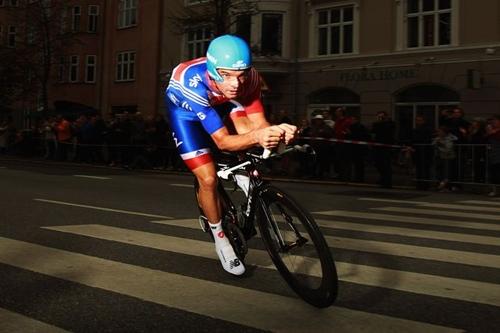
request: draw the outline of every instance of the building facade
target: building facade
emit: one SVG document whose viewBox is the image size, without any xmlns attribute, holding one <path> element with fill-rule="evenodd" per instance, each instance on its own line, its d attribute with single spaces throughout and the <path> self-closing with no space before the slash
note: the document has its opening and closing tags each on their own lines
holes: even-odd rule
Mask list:
<svg viewBox="0 0 500 333">
<path fill-rule="evenodd" d="M 371 123 L 377 111 L 386 110 L 398 123 L 400 137 L 403 141 L 417 114 L 425 116 L 429 123 L 436 125 L 441 110 L 458 105 L 464 109 L 467 117 L 487 117 L 500 112 L 500 3 L 496 0 L 467 1 L 463 0 L 276 0 L 269 1 L 171 0 L 72 0 L 67 2 L 67 21 L 71 29 L 77 30 L 80 43 L 73 44 L 52 72 L 53 77 L 49 95 L 51 106 L 78 104 L 98 110 L 103 114 L 139 111 L 144 114 L 164 113 L 163 92 L 173 67 L 181 61 L 204 55 L 209 42 L 220 29 L 220 19 L 214 8 L 221 3 L 227 4 L 224 30 L 246 38 L 254 53 L 254 64 L 262 75 L 264 104 L 270 113 L 283 109 L 298 120 L 319 111 L 330 111 L 339 106 L 345 106 L 349 113 L 360 116 L 362 122 Z M 12 24 L 0 22 L 0 37 L 4 45 L 13 40 Z M 16 1 L 0 0 L 0 21 L 4 7 L 16 5 Z"/>
<path fill-rule="evenodd" d="M 71 33 L 71 41 L 53 58 L 48 88 L 48 108 L 58 113 L 72 114 L 89 111 L 98 112 L 106 116 L 110 113 L 140 112 L 146 115 L 152 115 L 158 112 L 161 91 L 159 74 L 161 44 L 160 39 L 163 1 L 119 0 L 75 0 L 65 1 L 53 0 L 43 2 L 47 11 L 53 15 L 52 20 L 61 20 L 57 28 Z M 12 11 L 26 11 L 25 5 L 34 5 L 40 1 L 5 1 L 0 1 L 0 36 L 4 47 L 15 48 L 13 40 L 17 40 L 19 45 L 25 42 L 29 34 L 29 26 L 12 20 Z M 26 96 L 14 106 L 18 111 L 16 116 L 34 114 L 40 110 L 39 94 L 30 97 Z M 56 4 L 62 4 L 60 12 L 54 15 Z"/>
<path fill-rule="evenodd" d="M 404 140 L 417 114 L 424 116 L 430 124 L 437 125 L 441 110 L 460 105 L 468 117 L 487 117 L 500 112 L 500 3 L 495 0 L 468 1 L 459 0 L 275 0 L 271 1 L 256 1 L 257 11 L 251 15 L 239 13 L 237 9 L 232 8 L 235 18 L 228 30 L 248 39 L 254 53 L 254 62 L 264 80 L 264 102 L 272 112 L 282 108 L 298 118 L 305 117 L 321 110 L 330 111 L 339 106 L 345 106 L 349 113 L 360 116 L 363 122 L 371 123 L 377 111 L 387 111 L 398 123 L 400 140 Z M 197 21 L 181 38 L 177 37 L 173 44 L 180 43 L 176 54 L 168 53 L 162 57 L 162 71 L 168 74 L 171 60 L 177 57 L 181 60 L 202 54 L 210 35 L 210 25 L 204 26 Z M 206 7 L 212 1 L 200 0 L 177 0 L 175 6 L 193 9 Z M 164 24 L 170 24 L 167 16 Z"/>
</svg>

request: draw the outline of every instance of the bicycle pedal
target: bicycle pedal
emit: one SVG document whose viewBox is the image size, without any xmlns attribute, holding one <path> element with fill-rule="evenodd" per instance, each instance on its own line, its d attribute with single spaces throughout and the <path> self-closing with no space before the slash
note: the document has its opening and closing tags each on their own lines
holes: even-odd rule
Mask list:
<svg viewBox="0 0 500 333">
<path fill-rule="evenodd" d="M 210 230 L 209 223 L 208 225 L 208 220 L 205 216 L 201 215 L 200 215 L 198 220 L 201 228 L 204 232 L 208 233 Z"/>
</svg>

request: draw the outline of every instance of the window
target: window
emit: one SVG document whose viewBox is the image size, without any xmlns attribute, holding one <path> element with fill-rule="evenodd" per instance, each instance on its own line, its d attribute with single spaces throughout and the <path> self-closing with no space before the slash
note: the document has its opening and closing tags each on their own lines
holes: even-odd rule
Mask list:
<svg viewBox="0 0 500 333">
<path fill-rule="evenodd" d="M 64 7 L 62 7 L 60 14 L 60 19 L 59 17 L 60 22 L 60 26 L 59 30 L 61 34 L 65 33 L 67 28 L 68 9 L 65 5 Z"/>
<path fill-rule="evenodd" d="M 346 7 L 340 7 L 317 11 L 317 55 L 323 55 L 344 54 L 353 53 L 354 49 L 354 6 L 350 6 Z"/>
<path fill-rule="evenodd" d="M 97 31 L 98 22 L 99 10 L 99 6 L 97 5 L 89 5 L 88 10 L 88 32 L 91 33 L 96 33 Z"/>
<path fill-rule="evenodd" d="M 86 71 L 85 82 L 90 83 L 95 83 L 96 77 L 96 56 L 94 55 L 87 55 L 86 60 Z"/>
<path fill-rule="evenodd" d="M 460 96 L 457 92 L 446 87 L 435 85 L 420 85 L 404 89 L 395 96 L 395 113 L 398 126 L 398 137 L 401 142 L 409 142 L 411 139 L 411 134 L 412 130 L 415 126 L 415 118 L 419 116 L 423 117 L 431 128 L 438 128 L 440 116 L 443 110 L 452 108 L 459 105 L 460 101 Z"/>
<path fill-rule="evenodd" d="M 250 44 L 251 40 L 251 15 L 250 15 L 244 14 L 246 15 L 241 15 L 237 16 L 236 20 L 235 29 L 235 34 L 243 39 L 248 43 Z"/>
<path fill-rule="evenodd" d="M 198 29 L 187 32 L 187 42 L 188 58 L 195 58 L 204 56 L 208 47 L 212 35 L 210 27 L 203 27 Z"/>
<path fill-rule="evenodd" d="M 282 46 L 283 24 L 283 14 L 279 13 L 263 13 L 262 16 L 261 43 L 261 50 L 260 50 L 263 55 L 282 55 Z"/>
<path fill-rule="evenodd" d="M 17 29 L 15 26 L 10 26 L 8 27 L 7 46 L 11 48 L 15 48 L 16 47 Z"/>
<path fill-rule="evenodd" d="M 72 30 L 73 32 L 77 32 L 80 31 L 81 15 L 81 7 L 79 6 L 74 6 L 72 10 Z"/>
<path fill-rule="evenodd" d="M 72 55 L 70 58 L 69 78 L 69 81 L 72 82 L 77 82 L 79 78 L 79 56 L 77 55 Z"/>
<path fill-rule="evenodd" d="M 407 42 L 406 44 L 408 48 L 427 47 L 432 46 L 451 45 L 452 21 L 452 0 L 407 0 L 405 13 L 406 19 Z"/>
<path fill-rule="evenodd" d="M 65 81 L 66 65 L 66 58 L 63 56 L 62 55 L 59 59 L 58 70 L 57 77 L 57 81 L 59 82 L 63 82 Z"/>
<path fill-rule="evenodd" d="M 10 5 L 13 7 L 18 7 L 18 0 L 10 0 Z"/>
<path fill-rule="evenodd" d="M 124 28 L 137 25 L 137 0 L 120 0 L 119 8 L 118 23 L 118 28 Z"/>
<path fill-rule="evenodd" d="M 135 79 L 135 59 L 136 53 L 132 51 L 127 52 L 123 52 L 118 54 L 117 60 L 117 64 L 116 81 L 131 81 Z"/>
</svg>

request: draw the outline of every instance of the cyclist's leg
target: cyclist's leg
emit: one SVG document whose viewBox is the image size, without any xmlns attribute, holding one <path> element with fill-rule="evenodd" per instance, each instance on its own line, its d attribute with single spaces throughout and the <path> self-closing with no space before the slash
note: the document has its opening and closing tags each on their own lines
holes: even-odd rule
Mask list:
<svg viewBox="0 0 500 333">
<path fill-rule="evenodd" d="M 169 116 L 173 137 L 182 159 L 186 165 L 196 177 L 199 185 L 198 199 L 199 203 L 209 222 L 211 230 L 214 236 L 216 251 L 225 270 L 232 274 L 239 275 L 243 274 L 245 270 L 243 263 L 240 262 L 222 228 L 221 219 L 221 213 L 219 195 L 217 189 L 217 178 L 215 165 L 211 154 L 209 137 L 198 120 L 194 119 L 188 119 L 176 116 L 175 110 L 170 109 Z"/>
<path fill-rule="evenodd" d="M 197 179 L 199 185 L 198 196 L 198 202 L 210 224 L 218 223 L 221 219 L 221 213 L 219 197 L 217 189 L 217 179 L 215 166 L 213 161 L 202 165 L 193 170 L 191 170 Z"/>
</svg>

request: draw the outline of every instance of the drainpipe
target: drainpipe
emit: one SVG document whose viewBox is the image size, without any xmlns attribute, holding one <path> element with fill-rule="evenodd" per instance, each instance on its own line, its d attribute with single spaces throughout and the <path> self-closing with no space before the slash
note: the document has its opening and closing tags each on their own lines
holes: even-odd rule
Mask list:
<svg viewBox="0 0 500 333">
<path fill-rule="evenodd" d="M 294 31 L 294 38 L 293 45 L 294 43 L 293 58 L 293 68 L 292 91 L 292 95 L 291 100 L 293 113 L 296 119 L 298 115 L 298 108 L 297 103 L 298 99 L 297 97 L 298 91 L 298 87 L 299 67 L 298 69 L 299 64 L 298 61 L 299 55 L 300 37 L 299 39 L 300 30 L 300 26 L 301 12 L 300 8 L 301 2 L 297 0 L 295 10 L 296 11 L 295 16 L 296 23 L 294 26 L 295 30 Z"/>
<path fill-rule="evenodd" d="M 103 96 L 104 82 L 105 76 L 104 72 L 108 66 L 105 66 L 106 49 L 105 44 L 106 46 L 106 33 L 107 29 L 106 25 L 107 19 L 106 21 L 107 11 L 107 1 L 102 1 L 102 7 L 103 7 L 101 12 L 102 22 L 100 26 L 101 30 L 100 35 L 101 35 L 100 42 L 100 58 L 98 62 L 98 71 L 99 75 L 98 84 L 97 91 L 98 89 L 98 108 L 100 109 L 101 115 L 104 119 L 108 116 L 103 107 Z"/>
</svg>

